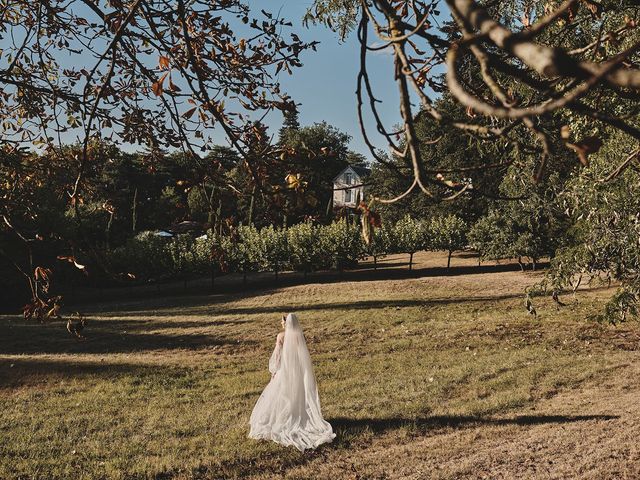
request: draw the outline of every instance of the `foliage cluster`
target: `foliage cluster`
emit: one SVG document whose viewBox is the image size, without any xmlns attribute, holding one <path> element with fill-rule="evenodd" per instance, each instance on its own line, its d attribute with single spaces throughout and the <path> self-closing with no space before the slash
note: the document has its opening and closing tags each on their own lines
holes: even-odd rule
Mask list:
<svg viewBox="0 0 640 480">
<path fill-rule="evenodd" d="M 367 257 L 378 258 L 387 254 L 405 253 L 410 255 L 410 269 L 414 253 L 423 250 L 447 250 L 449 254 L 466 246 L 466 224 L 455 216 L 439 217 L 420 221 L 407 216 L 394 225 L 387 225 L 375 230 L 369 245 L 364 241 L 358 224 L 343 219 L 324 225 L 307 221 L 288 228 L 240 226 L 223 235 L 210 229 L 206 235 L 196 238 L 187 235 L 165 238 L 150 232 L 144 232 L 129 240 L 126 244 L 111 251 L 108 256 L 112 269 L 142 279 L 155 279 L 208 274 L 220 275 L 226 273 L 273 272 L 277 275 L 284 270 L 293 270 L 308 273 L 318 270 L 335 269 L 341 271 L 357 264 L 358 260 Z"/>
</svg>

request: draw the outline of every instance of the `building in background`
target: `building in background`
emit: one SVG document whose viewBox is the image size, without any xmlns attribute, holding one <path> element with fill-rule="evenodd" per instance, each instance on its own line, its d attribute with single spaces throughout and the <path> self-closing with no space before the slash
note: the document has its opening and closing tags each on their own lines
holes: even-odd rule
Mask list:
<svg viewBox="0 0 640 480">
<path fill-rule="evenodd" d="M 366 179 L 370 173 L 370 169 L 360 166 L 352 166 L 350 165 L 340 172 L 333 180 L 333 208 L 356 208 L 361 200 L 363 200 L 366 189 Z"/>
</svg>

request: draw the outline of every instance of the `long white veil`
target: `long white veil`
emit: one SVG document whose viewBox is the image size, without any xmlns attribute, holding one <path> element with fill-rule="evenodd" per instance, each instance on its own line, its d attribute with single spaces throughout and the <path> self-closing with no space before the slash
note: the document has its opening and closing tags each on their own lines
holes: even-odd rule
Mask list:
<svg viewBox="0 0 640 480">
<path fill-rule="evenodd" d="M 295 314 L 289 314 L 286 319 L 284 339 L 280 353 L 278 344 L 270 361 L 270 370 L 275 370 L 275 374 L 256 403 L 250 419 L 251 430 L 249 436 L 252 438 L 273 440 L 281 444 L 295 447 L 302 451 L 316 447 L 323 443 L 332 441 L 335 436 L 329 423 L 324 420 L 322 416 L 319 396 L 312 364 L 303 331 Z"/>
</svg>

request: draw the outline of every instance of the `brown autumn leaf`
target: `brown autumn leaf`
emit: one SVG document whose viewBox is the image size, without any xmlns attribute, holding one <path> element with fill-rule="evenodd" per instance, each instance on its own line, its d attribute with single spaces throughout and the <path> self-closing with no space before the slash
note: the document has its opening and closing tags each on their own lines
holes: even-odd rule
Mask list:
<svg viewBox="0 0 640 480">
<path fill-rule="evenodd" d="M 49 318 L 55 318 L 53 317 L 60 319 L 60 311 L 61 307 L 59 304 L 55 303 L 54 304 L 48 311 L 46 315 Z"/>
<path fill-rule="evenodd" d="M 577 13 L 578 8 L 576 3 L 571 4 L 567 10 L 560 16 L 560 20 L 568 24 L 572 23 Z M 545 14 L 549 14 L 553 12 L 555 8 L 552 4 L 546 4 L 545 7 Z M 550 7 L 547 9 L 547 5 Z"/>
<path fill-rule="evenodd" d="M 161 96 L 163 92 L 163 87 L 161 82 L 159 81 L 157 82 L 156 82 L 152 85 L 152 89 L 153 93 L 157 96 Z"/>
<path fill-rule="evenodd" d="M 361 201 L 357 208 L 361 213 L 361 223 L 362 229 L 361 233 L 364 241 L 368 246 L 371 242 L 375 228 L 380 228 L 382 224 L 380 215 L 376 212 L 370 209 L 370 207 L 365 201 Z"/>
<path fill-rule="evenodd" d="M 115 207 L 112 205 L 107 201 L 102 204 L 101 208 L 107 212 L 111 214 L 113 214 L 115 211 Z M 57 259 L 61 259 L 60 255 Z"/>
<path fill-rule="evenodd" d="M 186 119 L 190 119 L 193 115 L 197 109 L 197 107 L 192 107 L 192 108 L 188 110 L 182 114 L 182 117 Z"/>
<path fill-rule="evenodd" d="M 285 177 L 285 181 L 289 189 L 302 192 L 307 186 L 308 182 L 304 181 L 299 173 L 295 174 L 291 173 Z"/>
<path fill-rule="evenodd" d="M 300 175 L 298 174 L 289 174 L 285 177 L 285 181 L 287 184 L 288 188 L 292 189 L 296 189 L 300 187 Z"/>
<path fill-rule="evenodd" d="M 582 1 L 585 5 L 585 6 L 591 13 L 593 17 L 600 17 L 602 12 L 602 5 L 599 4 L 592 0 L 582 0 Z"/>
<path fill-rule="evenodd" d="M 51 270 L 43 267 L 36 267 L 34 271 L 34 276 L 36 280 L 41 280 L 49 282 L 48 281 L 51 274 Z"/>
<path fill-rule="evenodd" d="M 41 282 L 41 288 L 44 293 L 48 293 L 50 285 L 50 278 L 52 274 L 51 270 L 43 267 L 37 266 L 34 271 L 34 276 L 35 280 Z"/>
<path fill-rule="evenodd" d="M 373 228 L 372 223 L 369 218 L 370 212 L 368 209 L 362 213 L 361 218 L 361 226 L 362 230 L 361 231 L 362 237 L 366 245 L 370 245 L 373 235 Z"/>
<path fill-rule="evenodd" d="M 73 264 L 76 268 L 82 271 L 85 275 L 88 274 L 86 269 L 86 265 L 83 265 L 77 262 L 76 258 L 72 256 L 67 256 L 59 255 L 58 254 L 57 259 L 62 261 L 66 261 Z"/>
<path fill-rule="evenodd" d="M 158 63 L 159 64 L 159 68 L 164 70 L 169 68 L 170 64 L 170 61 L 168 57 L 160 55 Z"/>
<path fill-rule="evenodd" d="M 602 146 L 603 142 L 599 137 L 595 136 L 584 137 L 580 142 L 572 143 L 566 142 L 566 146 L 570 148 L 576 152 L 582 165 L 587 166 L 589 165 L 588 156 L 589 154 L 596 153 Z"/>
<path fill-rule="evenodd" d="M 122 23 L 122 19 L 120 18 L 113 18 L 110 23 L 110 27 L 111 31 L 115 33 L 116 32 L 119 30 Z"/>
<path fill-rule="evenodd" d="M 181 90 L 178 86 L 173 83 L 171 76 L 169 76 L 169 90 L 173 92 L 180 92 Z"/>
<path fill-rule="evenodd" d="M 453 181 L 444 177 L 441 173 L 436 174 L 436 179 L 445 185 L 451 188 L 454 188 L 462 186 L 462 184 L 458 182 Z"/>
<path fill-rule="evenodd" d="M 471 106 L 467 106 L 466 111 L 466 115 L 471 118 L 475 118 L 477 115 L 474 111 Z"/>
<path fill-rule="evenodd" d="M 152 90 L 155 95 L 158 96 L 162 96 L 164 89 L 163 85 L 164 81 L 167 76 L 167 72 L 165 74 L 161 76 L 159 80 L 155 82 L 152 86 Z"/>
</svg>

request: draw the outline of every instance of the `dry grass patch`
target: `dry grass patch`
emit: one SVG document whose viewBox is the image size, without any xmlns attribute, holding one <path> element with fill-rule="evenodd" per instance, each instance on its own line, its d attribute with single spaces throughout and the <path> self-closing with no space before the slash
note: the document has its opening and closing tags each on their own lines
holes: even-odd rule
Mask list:
<svg viewBox="0 0 640 480">
<path fill-rule="evenodd" d="M 539 318 L 531 318 L 523 308 L 522 290 L 540 277 L 537 273 L 501 272 L 384 280 L 354 279 L 324 284 L 298 285 L 239 294 L 175 297 L 93 305 L 86 310 L 90 318 L 85 341 L 72 340 L 60 325 L 29 325 L 11 316 L 0 320 L 0 478 L 234 478 L 246 476 L 305 478 L 410 478 L 410 468 L 435 478 L 468 474 L 447 461 L 466 452 L 491 473 L 490 448 L 478 458 L 474 442 L 485 446 L 512 432 L 561 429 L 579 422 L 607 422 L 606 405 L 589 412 L 578 403 L 574 409 L 538 410 L 550 402 L 586 386 L 614 381 L 638 361 L 638 324 L 610 327 L 588 322 L 586 316 L 600 308 L 608 291 L 579 292 L 579 302 L 557 311 L 550 299 L 536 299 Z M 297 311 L 304 326 L 320 387 L 324 413 L 338 433 L 335 443 L 305 454 L 246 438 L 249 413 L 269 377 L 266 367 L 278 327 L 280 312 Z M 416 259 L 427 266 L 444 259 L 424 254 Z M 401 461 L 389 463 L 381 453 L 393 450 Z M 458 258 L 454 262 L 476 263 L 473 259 Z M 437 468 L 432 459 L 439 458 L 443 469 Z"/>
</svg>

